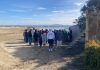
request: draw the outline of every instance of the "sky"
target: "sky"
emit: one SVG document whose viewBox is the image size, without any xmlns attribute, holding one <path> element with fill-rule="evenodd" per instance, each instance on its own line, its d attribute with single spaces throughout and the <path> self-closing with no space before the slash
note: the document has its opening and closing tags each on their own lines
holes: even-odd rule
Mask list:
<svg viewBox="0 0 100 70">
<path fill-rule="evenodd" d="M 73 25 L 74 20 L 77 19 L 80 15 L 80 10 L 84 4 L 85 4 L 86 0 L 0 0 L 0 25 L 42 25 L 57 24 L 69 25 Z"/>
</svg>

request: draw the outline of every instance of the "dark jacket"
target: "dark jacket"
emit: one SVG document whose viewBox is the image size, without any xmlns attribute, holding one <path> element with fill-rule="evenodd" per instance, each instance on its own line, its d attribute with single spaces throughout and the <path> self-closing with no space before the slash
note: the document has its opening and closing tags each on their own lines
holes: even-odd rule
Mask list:
<svg viewBox="0 0 100 70">
<path fill-rule="evenodd" d="M 23 34 L 24 37 L 27 37 L 28 36 L 28 32 L 26 30 Z"/>
<path fill-rule="evenodd" d="M 62 40 L 62 33 L 63 32 L 59 31 L 57 33 L 57 40 L 60 41 Z"/>
<path fill-rule="evenodd" d="M 28 37 L 32 37 L 32 32 L 30 30 L 28 33 Z"/>
</svg>

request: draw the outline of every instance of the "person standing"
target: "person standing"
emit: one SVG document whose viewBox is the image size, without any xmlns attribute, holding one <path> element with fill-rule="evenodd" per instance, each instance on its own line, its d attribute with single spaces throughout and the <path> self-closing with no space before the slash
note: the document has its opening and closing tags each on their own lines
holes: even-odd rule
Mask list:
<svg viewBox="0 0 100 70">
<path fill-rule="evenodd" d="M 64 30 L 64 44 L 67 44 L 68 34 L 66 30 Z"/>
<path fill-rule="evenodd" d="M 32 41 L 34 44 L 34 36 L 35 28 L 33 28 L 32 31 Z"/>
<path fill-rule="evenodd" d="M 37 47 L 38 43 L 38 32 L 39 31 L 35 30 L 34 35 L 34 45 L 36 45 Z"/>
<path fill-rule="evenodd" d="M 32 44 L 32 29 L 29 29 L 28 34 L 28 41 L 30 47 Z"/>
<path fill-rule="evenodd" d="M 62 33 L 60 29 L 57 33 L 57 47 L 62 46 Z"/>
<path fill-rule="evenodd" d="M 52 30 L 49 30 L 48 34 L 47 32 L 47 38 L 49 45 L 49 51 L 53 51 L 53 47 L 55 36 L 54 32 Z"/>
<path fill-rule="evenodd" d="M 47 36 L 46 31 L 43 31 L 42 34 L 42 40 L 43 46 L 46 46 L 47 40 Z"/>
<path fill-rule="evenodd" d="M 42 31 L 40 30 L 38 35 L 39 45 L 41 48 L 42 46 Z"/>
<path fill-rule="evenodd" d="M 57 36 L 58 30 L 54 30 L 55 37 L 54 44 L 55 42 L 55 46 L 57 46 Z"/>
<path fill-rule="evenodd" d="M 62 32 L 62 36 L 63 34 L 62 39 L 62 44 L 66 43 L 65 42 L 65 33 L 63 29 Z"/>
<path fill-rule="evenodd" d="M 26 28 L 23 33 L 24 38 L 24 42 L 27 43 L 28 43 L 28 33 Z"/>
</svg>

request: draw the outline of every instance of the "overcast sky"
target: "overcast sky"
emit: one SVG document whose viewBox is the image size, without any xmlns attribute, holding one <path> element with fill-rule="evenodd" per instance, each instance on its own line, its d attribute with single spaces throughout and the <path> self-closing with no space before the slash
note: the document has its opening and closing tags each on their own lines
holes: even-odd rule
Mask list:
<svg viewBox="0 0 100 70">
<path fill-rule="evenodd" d="M 34 24 L 32 25 L 39 24 L 61 24 L 72 25 L 74 21 L 74 19 L 75 19 L 80 16 L 80 11 L 81 7 L 85 4 L 86 0 L 0 0 L 0 25 L 9 25 L 7 24 L 14 25 L 26 25 L 30 24 L 28 25 Z"/>
</svg>

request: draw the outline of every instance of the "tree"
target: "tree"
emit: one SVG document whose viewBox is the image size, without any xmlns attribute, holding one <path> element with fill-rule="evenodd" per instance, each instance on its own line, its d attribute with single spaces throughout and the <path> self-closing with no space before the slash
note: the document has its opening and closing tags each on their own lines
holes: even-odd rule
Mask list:
<svg viewBox="0 0 100 70">
<path fill-rule="evenodd" d="M 86 26 L 85 28 L 86 24 L 86 17 L 82 15 L 78 18 L 78 24 L 81 30 L 81 33 L 84 29 L 85 31 Z"/>
<path fill-rule="evenodd" d="M 90 27 L 86 27 L 90 30 L 89 32 L 92 32 L 96 34 L 94 34 L 96 39 L 99 38 L 96 36 L 100 35 L 97 33 L 100 33 L 99 30 L 100 32 L 100 20 L 99 22 L 100 18 L 99 20 L 100 16 L 100 0 L 88 0 L 86 4 L 86 5 L 83 6 L 81 10 L 82 14 L 81 15 L 78 19 L 79 20 L 78 24 L 81 25 L 81 29 L 85 28 L 83 27 L 86 26 L 86 19 L 88 23 L 87 25 Z M 94 31 L 95 32 L 92 31 L 93 29 Z M 92 33 L 89 34 L 91 35 Z M 92 21 L 93 21 L 93 22 L 92 23 Z"/>
</svg>

